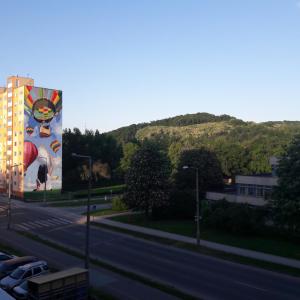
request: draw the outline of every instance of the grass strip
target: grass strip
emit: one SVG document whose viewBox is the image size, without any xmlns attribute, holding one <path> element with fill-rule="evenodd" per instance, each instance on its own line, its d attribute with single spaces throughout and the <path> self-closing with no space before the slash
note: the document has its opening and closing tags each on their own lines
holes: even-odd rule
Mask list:
<svg viewBox="0 0 300 300">
<path fill-rule="evenodd" d="M 61 193 L 61 190 L 46 190 L 46 197 L 47 201 L 59 202 L 67 200 L 87 198 L 88 194 L 88 189 L 83 189 L 85 190 L 68 191 Z M 125 189 L 125 184 L 121 185 L 118 185 L 106 187 L 95 188 L 91 189 L 91 196 L 93 197 L 109 195 L 114 195 L 123 193 Z M 32 192 L 24 192 L 25 202 L 39 202 L 43 201 L 44 197 L 44 191 L 36 191 Z"/>
<path fill-rule="evenodd" d="M 299 269 L 273 263 L 237 255 L 208 248 L 203 246 L 197 247 L 197 245 L 181 242 L 165 238 L 152 236 L 147 234 L 137 232 L 108 225 L 92 222 L 92 225 L 102 228 L 130 235 L 135 237 L 144 239 L 150 241 L 157 242 L 166 245 L 177 247 L 182 249 L 189 250 L 202 254 L 207 255 L 237 263 L 258 267 L 266 270 L 273 271 L 294 276 L 296 277 L 300 277 L 300 271 Z"/>
<path fill-rule="evenodd" d="M 0 247 L 1 251 L 6 252 L 6 253 L 18 256 L 24 256 L 24 253 L 9 246 L 6 244 L 2 244 L 1 242 Z"/>
<path fill-rule="evenodd" d="M 248 235 L 236 234 L 223 230 L 210 228 L 204 224 L 201 224 L 201 239 L 217 243 L 250 250 L 267 253 L 273 255 L 300 260 L 300 241 L 289 239 L 287 235 L 277 234 L 270 229 L 266 230 L 262 230 L 256 234 Z M 145 214 L 136 214 L 134 215 L 120 215 L 111 217 L 110 219 L 118 222 L 150 228 L 195 238 L 196 230 L 196 223 L 192 220 L 154 220 L 145 218 Z"/>
<path fill-rule="evenodd" d="M 163 284 L 132 272 L 128 271 L 112 265 L 106 262 L 101 261 L 98 259 L 91 258 L 90 261 L 94 264 L 98 266 L 119 274 L 128 278 L 130 278 L 141 283 L 160 290 L 166 293 L 174 296 L 184 300 L 193 300 L 200 299 L 193 296 L 183 292 L 171 286 Z M 78 258 L 83 259 L 86 257 L 82 253 L 55 243 L 46 239 L 41 238 L 40 236 L 29 233 L 28 232 L 16 231 L 18 233 L 26 237 L 66 253 Z"/>
<path fill-rule="evenodd" d="M 97 209 L 99 210 L 94 210 L 90 212 L 90 215 L 93 216 L 113 216 L 114 214 L 118 214 L 126 212 L 127 212 L 129 211 L 121 210 L 105 209 Z M 83 213 L 82 214 L 82 215 L 86 215 L 86 212 L 85 212 Z"/>
<path fill-rule="evenodd" d="M 69 207 L 86 206 L 87 204 L 87 199 L 83 200 L 75 200 L 63 201 L 59 202 L 47 203 L 47 206 L 54 207 Z M 99 199 L 91 199 L 90 203 L 91 205 L 98 204 L 110 204 L 111 202 L 111 200 Z"/>
<path fill-rule="evenodd" d="M 118 300 L 118 298 L 114 297 L 114 296 L 103 291 L 99 289 L 96 289 L 91 287 L 90 290 L 90 296 L 91 294 L 93 298 L 91 299 L 104 300 Z"/>
</svg>

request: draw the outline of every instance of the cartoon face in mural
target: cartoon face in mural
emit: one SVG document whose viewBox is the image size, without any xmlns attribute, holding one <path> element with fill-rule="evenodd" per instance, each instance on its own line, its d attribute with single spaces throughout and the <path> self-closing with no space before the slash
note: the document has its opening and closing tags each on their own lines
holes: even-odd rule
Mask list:
<svg viewBox="0 0 300 300">
<path fill-rule="evenodd" d="M 49 189 L 61 189 L 62 150 L 61 152 L 62 136 L 61 112 L 62 108 L 62 91 L 26 86 L 25 89 L 25 125 L 24 123 L 26 144 L 24 148 L 24 160 L 26 176 L 24 182 L 24 190 L 27 191 Z"/>
</svg>

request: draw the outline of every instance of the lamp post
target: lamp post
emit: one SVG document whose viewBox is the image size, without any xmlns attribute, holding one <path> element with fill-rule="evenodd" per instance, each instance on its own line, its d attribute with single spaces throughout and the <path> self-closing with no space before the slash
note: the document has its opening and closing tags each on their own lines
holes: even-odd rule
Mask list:
<svg viewBox="0 0 300 300">
<path fill-rule="evenodd" d="M 184 170 L 189 169 L 194 169 L 196 172 L 196 215 L 197 233 L 196 231 L 197 246 L 200 246 L 200 209 L 199 192 L 199 170 L 197 167 L 183 166 L 183 167 Z"/>
<path fill-rule="evenodd" d="M 46 194 L 47 184 L 46 186 L 47 180 L 47 172 L 48 164 L 47 157 L 41 156 L 39 156 L 39 158 L 44 159 L 46 162 L 46 167 L 44 169 L 45 182 L 44 187 L 44 192 L 43 201 L 46 202 Z"/>
<path fill-rule="evenodd" d="M 90 207 L 91 189 L 91 185 L 92 165 L 92 158 L 91 156 L 76 154 L 77 153 L 72 153 L 72 156 L 76 158 L 79 158 L 88 159 L 89 163 L 89 169 L 88 188 L 88 195 L 86 221 L 86 232 L 85 251 L 85 268 L 88 269 L 89 269 L 89 250 L 90 230 Z"/>
<path fill-rule="evenodd" d="M 11 224 L 11 193 L 12 187 L 11 189 L 12 184 L 12 182 L 11 184 L 12 178 L 11 173 L 13 168 L 22 165 L 22 163 L 18 164 L 16 164 L 11 166 L 10 164 L 9 169 L 9 182 L 8 199 L 8 208 L 7 215 L 8 219 L 7 226 L 7 230 L 10 230 Z"/>
</svg>

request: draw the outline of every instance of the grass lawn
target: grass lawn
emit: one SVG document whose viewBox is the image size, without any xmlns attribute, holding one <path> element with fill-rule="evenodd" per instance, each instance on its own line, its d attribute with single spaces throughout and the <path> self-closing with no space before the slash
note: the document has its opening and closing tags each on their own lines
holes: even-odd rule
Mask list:
<svg viewBox="0 0 300 300">
<path fill-rule="evenodd" d="M 207 228 L 203 228 L 203 225 L 200 229 L 201 238 L 207 240 L 219 243 L 238 247 L 267 253 L 292 258 L 300 260 L 300 243 L 293 242 L 286 239 L 282 236 L 269 235 L 243 236 L 235 235 L 228 233 Z M 166 220 L 160 221 L 146 220 L 143 214 L 138 214 L 134 215 L 127 215 L 111 217 L 110 219 L 117 221 L 151 228 L 169 232 L 188 236 L 195 237 L 196 226 L 195 222 L 187 220 Z"/>
<path fill-rule="evenodd" d="M 48 206 L 53 207 L 69 207 L 86 206 L 87 204 L 87 199 L 83 199 L 81 200 L 63 201 L 58 201 L 48 204 Z M 90 203 L 91 205 L 98 204 L 107 204 L 111 203 L 111 200 L 99 199 L 91 199 Z"/>
<path fill-rule="evenodd" d="M 100 209 L 98 210 L 91 211 L 91 216 L 103 216 L 117 214 L 125 211 L 120 210 L 106 209 Z M 86 215 L 86 213 L 83 213 L 83 215 Z"/>
<path fill-rule="evenodd" d="M 67 192 L 61 193 L 61 191 L 59 190 L 52 190 L 50 191 L 46 191 L 46 201 L 60 201 L 76 199 L 80 199 L 87 198 L 88 194 L 88 190 L 80 190 L 72 192 Z M 103 187 L 99 188 L 95 188 L 91 190 L 91 195 L 92 197 L 96 197 L 113 194 L 118 194 L 123 193 L 124 189 L 125 189 L 125 185 L 114 185 L 116 186 Z M 34 191 L 30 192 L 25 192 L 24 194 L 24 198 L 28 201 L 43 201 L 44 197 L 44 191 Z"/>
<path fill-rule="evenodd" d="M 101 196 L 113 194 L 119 194 L 124 192 L 125 187 L 124 183 L 123 185 L 118 185 L 106 187 L 96 188 L 92 189 L 91 194 L 93 196 Z M 88 196 L 88 191 L 86 190 L 80 190 L 73 193 L 75 199 L 76 198 L 84 198 Z"/>
<path fill-rule="evenodd" d="M 61 191 L 59 190 L 51 190 L 47 191 L 46 192 L 46 200 L 49 201 L 54 201 L 66 199 L 66 200 L 68 199 L 67 194 L 61 194 Z M 24 198 L 29 201 L 43 201 L 44 197 L 44 191 L 33 191 L 31 192 L 24 192 Z"/>
</svg>

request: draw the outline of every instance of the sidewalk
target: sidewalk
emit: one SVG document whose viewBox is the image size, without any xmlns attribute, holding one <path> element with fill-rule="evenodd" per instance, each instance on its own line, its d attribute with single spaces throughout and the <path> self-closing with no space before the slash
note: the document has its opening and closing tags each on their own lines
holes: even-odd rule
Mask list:
<svg viewBox="0 0 300 300">
<path fill-rule="evenodd" d="M 131 279 L 112 272 L 106 269 L 93 265 L 91 265 L 90 273 L 91 285 L 95 288 L 101 289 L 101 291 L 111 295 L 117 299 L 134 300 L 138 300 L 142 299 L 149 300 L 155 299 L 162 300 L 172 300 L 177 299 L 175 297 Z M 56 269 L 63 269 L 77 266 L 82 267 L 85 265 L 83 260 L 51 247 L 20 235 L 13 231 L 0 230 L 0 243 L 6 244 L 15 249 L 18 250 L 25 255 L 33 255 L 48 262 L 50 266 Z"/>
<path fill-rule="evenodd" d="M 201 240 L 200 244 L 205 247 L 224 252 L 246 257 L 278 264 L 300 269 L 300 260 L 292 259 L 274 255 L 256 251 L 235 247 L 208 241 L 206 240 Z M 132 231 L 158 237 L 186 243 L 191 244 L 196 244 L 196 239 L 191 237 L 184 236 L 176 234 L 149 228 L 118 222 L 107 219 L 109 216 L 99 217 L 94 219 L 94 222 L 115 227 Z"/>
</svg>

